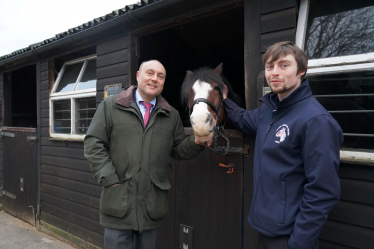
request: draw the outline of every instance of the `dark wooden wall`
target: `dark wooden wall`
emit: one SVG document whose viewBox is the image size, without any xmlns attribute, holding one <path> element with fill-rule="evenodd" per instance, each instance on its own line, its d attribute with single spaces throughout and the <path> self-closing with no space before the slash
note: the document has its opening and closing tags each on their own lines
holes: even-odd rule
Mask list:
<svg viewBox="0 0 374 249">
<path fill-rule="evenodd" d="M 126 35 L 106 42 L 104 43 L 98 44 L 97 49 L 97 92 L 96 99 L 97 103 L 101 102 L 104 96 L 104 92 L 103 91 L 105 86 L 113 84 L 122 83 L 122 87 L 125 87 L 129 85 L 129 80 L 131 45 L 130 39 L 130 35 Z"/>
<path fill-rule="evenodd" d="M 347 164 L 341 163 L 339 171 L 339 175 L 341 184 L 341 200 L 335 208 L 330 213 L 329 218 L 321 234 L 320 239 L 321 249 L 339 248 L 343 249 L 352 248 L 374 248 L 374 167 L 355 164 Z"/>
<path fill-rule="evenodd" d="M 3 125 L 3 73 L 0 73 L 0 127 L 4 126 Z M 0 186 L 4 185 L 3 184 L 3 144 L 1 139 L 0 141 Z M 0 202 L 2 202 L 1 198 L 0 197 Z"/>
<path fill-rule="evenodd" d="M 83 154 L 83 142 L 70 142 L 54 141 L 49 139 L 49 93 L 54 81 L 53 69 L 51 67 L 53 61 L 43 61 L 40 66 L 41 96 L 41 182 L 41 220 L 83 239 L 94 244 L 101 246 L 103 245 L 103 229 L 99 223 L 99 201 L 101 188 L 92 176 L 91 170 Z"/>
</svg>

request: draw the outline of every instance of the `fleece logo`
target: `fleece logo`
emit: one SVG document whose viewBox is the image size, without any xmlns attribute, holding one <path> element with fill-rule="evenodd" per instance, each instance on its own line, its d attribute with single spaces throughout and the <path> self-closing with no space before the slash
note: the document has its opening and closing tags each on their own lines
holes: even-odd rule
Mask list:
<svg viewBox="0 0 374 249">
<path fill-rule="evenodd" d="M 287 137 L 288 137 L 290 132 L 289 129 L 288 125 L 284 124 L 280 126 L 276 131 L 276 137 L 279 138 L 280 138 L 278 142 L 278 139 L 274 142 L 279 143 L 280 143 L 284 141 L 286 138 Z"/>
</svg>

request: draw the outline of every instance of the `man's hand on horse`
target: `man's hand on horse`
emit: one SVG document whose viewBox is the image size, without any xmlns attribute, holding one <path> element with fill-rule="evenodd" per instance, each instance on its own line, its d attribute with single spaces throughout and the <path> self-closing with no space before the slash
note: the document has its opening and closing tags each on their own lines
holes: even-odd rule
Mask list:
<svg viewBox="0 0 374 249">
<path fill-rule="evenodd" d="M 199 145 L 202 146 L 209 146 L 207 147 L 211 146 L 211 145 L 213 141 L 213 139 L 209 140 L 211 141 L 206 142 L 198 141 L 195 136 L 194 142 Z"/>
<path fill-rule="evenodd" d="M 223 98 L 224 99 L 226 99 L 228 94 L 228 89 L 226 85 L 224 85 L 224 88 L 222 92 Z"/>
</svg>

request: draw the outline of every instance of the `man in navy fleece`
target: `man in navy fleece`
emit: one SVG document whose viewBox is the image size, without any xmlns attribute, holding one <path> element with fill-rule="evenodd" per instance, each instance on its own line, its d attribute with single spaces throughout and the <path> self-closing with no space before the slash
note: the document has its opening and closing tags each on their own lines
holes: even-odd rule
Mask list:
<svg viewBox="0 0 374 249">
<path fill-rule="evenodd" d="M 340 184 L 337 172 L 339 165 L 339 147 L 343 140 L 342 130 L 337 122 L 318 102 L 312 95 L 308 80 L 301 81 L 307 70 L 307 64 L 308 60 L 306 54 L 291 42 L 279 42 L 268 48 L 263 57 L 266 80 L 272 91 L 260 99 L 263 103 L 261 107 L 251 111 L 240 108 L 234 102 L 227 98 L 227 89 L 224 93 L 224 108 L 235 127 L 249 134 L 256 134 L 254 165 L 254 189 L 252 203 L 248 219 L 250 225 L 260 233 L 262 249 L 280 249 L 284 248 L 301 249 L 312 249 L 319 247 L 318 237 L 327 219 L 330 210 L 338 203 L 340 196 Z"/>
</svg>

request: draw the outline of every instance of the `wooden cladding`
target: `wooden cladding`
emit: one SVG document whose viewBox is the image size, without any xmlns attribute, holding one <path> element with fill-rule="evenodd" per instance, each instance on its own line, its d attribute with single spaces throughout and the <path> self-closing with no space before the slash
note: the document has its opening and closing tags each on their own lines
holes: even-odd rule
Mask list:
<svg viewBox="0 0 374 249">
<path fill-rule="evenodd" d="M 131 48 L 130 44 L 130 37 L 131 36 L 128 35 L 118 38 L 102 43 L 97 46 L 97 90 L 96 101 L 97 103 L 101 102 L 104 96 L 103 90 L 105 86 L 113 84 L 122 83 L 122 87 L 125 87 L 129 85 L 130 56 L 130 52 Z"/>
</svg>

